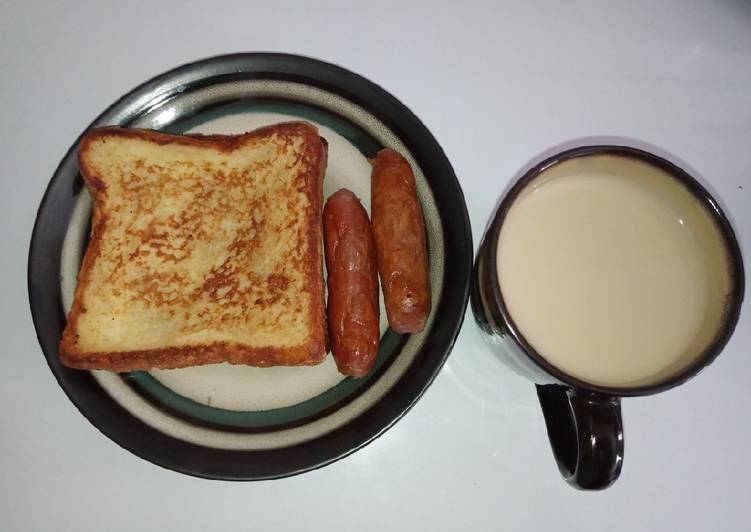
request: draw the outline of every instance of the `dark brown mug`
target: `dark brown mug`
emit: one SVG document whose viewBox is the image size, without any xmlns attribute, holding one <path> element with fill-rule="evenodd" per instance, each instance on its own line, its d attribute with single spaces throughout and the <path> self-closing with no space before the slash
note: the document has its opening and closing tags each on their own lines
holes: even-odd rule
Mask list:
<svg viewBox="0 0 751 532">
<path fill-rule="evenodd" d="M 649 395 L 669 389 L 685 382 L 714 360 L 730 338 L 738 319 L 744 292 L 744 273 L 741 254 L 733 229 L 718 204 L 701 184 L 681 168 L 661 157 L 637 148 L 613 145 L 593 145 L 573 148 L 554 155 L 533 166 L 515 182 L 499 204 L 485 232 L 476 257 L 471 288 L 471 305 L 476 322 L 496 354 L 510 367 L 536 384 L 537 390 L 554 456 L 560 471 L 566 481 L 578 489 L 603 489 L 612 484 L 620 474 L 624 453 L 623 425 L 620 405 L 621 397 Z M 631 386 L 611 386 L 587 382 L 563 371 L 540 354 L 523 335 L 509 312 L 498 276 L 497 250 L 500 234 L 510 208 L 521 192 L 545 171 L 565 161 L 599 155 L 607 155 L 640 161 L 661 169 L 684 186 L 713 219 L 725 249 L 730 282 L 730 288 L 719 324 L 706 346 L 682 368 L 653 382 Z"/>
</svg>

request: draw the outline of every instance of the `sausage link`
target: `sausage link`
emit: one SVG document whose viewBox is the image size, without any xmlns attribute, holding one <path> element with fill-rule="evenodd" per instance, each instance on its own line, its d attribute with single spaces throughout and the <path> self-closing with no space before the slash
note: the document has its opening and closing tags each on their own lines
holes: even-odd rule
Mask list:
<svg viewBox="0 0 751 532">
<path fill-rule="evenodd" d="M 347 189 L 341 189 L 329 198 L 323 210 L 323 220 L 325 253 L 328 275 L 328 327 L 332 352 L 338 368 L 342 374 L 360 377 L 366 375 L 372 368 L 377 358 L 380 340 L 379 317 L 379 291 L 375 245 L 367 213 L 355 195 Z"/>
<path fill-rule="evenodd" d="M 407 160 L 394 150 L 383 148 L 371 162 L 373 166 L 371 186 L 371 208 L 373 232 L 376 244 L 378 267 L 383 288 L 387 318 L 392 329 L 401 333 L 419 333 L 425 326 L 431 305 L 426 237 L 422 213 L 417 195 L 413 172 Z"/>
</svg>

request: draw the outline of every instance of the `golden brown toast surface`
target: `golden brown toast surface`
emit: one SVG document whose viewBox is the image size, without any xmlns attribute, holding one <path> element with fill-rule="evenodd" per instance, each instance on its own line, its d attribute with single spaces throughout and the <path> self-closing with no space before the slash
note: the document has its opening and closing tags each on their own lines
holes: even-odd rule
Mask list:
<svg viewBox="0 0 751 532">
<path fill-rule="evenodd" d="M 322 182 L 326 164 L 326 146 L 313 126 L 300 122 L 272 125 L 240 136 L 174 136 L 146 130 L 107 128 L 92 130 L 83 138 L 79 152 L 81 172 L 94 201 L 91 239 L 80 270 L 74 301 L 61 342 L 61 360 L 70 367 L 123 371 L 153 368 L 171 368 L 225 361 L 258 366 L 317 364 L 326 354 L 322 267 L 321 220 Z"/>
</svg>

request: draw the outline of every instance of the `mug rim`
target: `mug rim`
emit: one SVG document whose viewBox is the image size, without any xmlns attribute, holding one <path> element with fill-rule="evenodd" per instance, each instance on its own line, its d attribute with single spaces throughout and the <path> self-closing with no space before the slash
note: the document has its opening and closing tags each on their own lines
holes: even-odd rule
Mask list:
<svg viewBox="0 0 751 532">
<path fill-rule="evenodd" d="M 504 195 L 494 214 L 486 235 L 490 240 L 488 247 L 484 247 L 488 256 L 489 283 L 492 291 L 492 299 L 500 313 L 504 327 L 528 358 L 534 362 L 538 368 L 568 386 L 612 396 L 637 396 L 657 393 L 670 389 L 686 382 L 715 360 L 732 336 L 738 321 L 745 290 L 744 270 L 741 251 L 734 231 L 725 213 L 707 189 L 695 178 L 682 168 L 664 158 L 642 149 L 626 145 L 606 144 L 593 144 L 570 148 L 545 158 L 524 172 Z M 500 232 L 510 208 L 523 190 L 536 178 L 551 167 L 572 159 L 594 155 L 612 155 L 634 158 L 662 169 L 678 180 L 710 214 L 718 226 L 727 252 L 730 270 L 731 290 L 724 317 L 714 338 L 696 358 L 693 362 L 678 372 L 654 384 L 621 387 L 601 385 L 587 382 L 569 374 L 549 362 L 532 347 L 513 321 L 504 301 L 497 273 L 497 249 Z"/>
</svg>

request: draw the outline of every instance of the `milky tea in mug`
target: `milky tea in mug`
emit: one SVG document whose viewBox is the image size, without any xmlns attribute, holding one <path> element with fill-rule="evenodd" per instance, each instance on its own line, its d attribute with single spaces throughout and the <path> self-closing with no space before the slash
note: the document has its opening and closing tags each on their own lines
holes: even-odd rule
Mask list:
<svg viewBox="0 0 751 532">
<path fill-rule="evenodd" d="M 581 382 L 609 388 L 652 386 L 682 371 L 702 356 L 722 325 L 732 284 L 727 246 L 714 216 L 683 183 L 663 169 L 636 158 L 602 154 L 564 160 L 543 171 L 524 187 L 510 206 L 498 236 L 496 262 L 499 287 L 509 316 L 531 347 L 551 365 Z"/>
<path fill-rule="evenodd" d="M 471 286 L 472 312 L 490 347 L 508 366 L 535 383 L 555 462 L 564 479 L 575 488 L 592 490 L 608 488 L 620 475 L 624 458 L 624 436 L 620 397 L 655 394 L 686 382 L 719 355 L 737 325 L 744 293 L 744 272 L 740 249 L 731 225 L 710 193 L 683 169 L 656 155 L 628 146 L 602 145 L 576 147 L 550 157 L 529 168 L 508 190 L 492 216 L 477 252 Z"/>
</svg>

